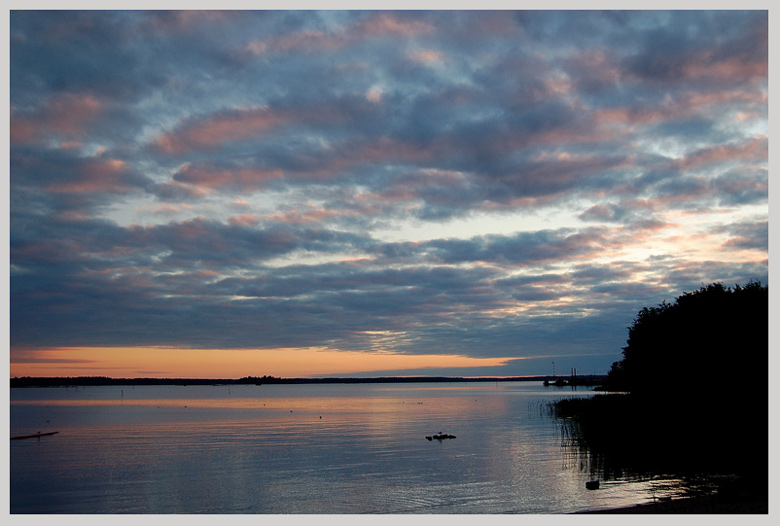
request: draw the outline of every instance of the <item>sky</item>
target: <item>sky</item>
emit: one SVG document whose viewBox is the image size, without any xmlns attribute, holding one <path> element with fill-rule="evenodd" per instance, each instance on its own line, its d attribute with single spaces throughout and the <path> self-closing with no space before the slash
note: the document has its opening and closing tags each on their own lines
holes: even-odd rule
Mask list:
<svg viewBox="0 0 780 526">
<path fill-rule="evenodd" d="M 729 286 L 757 281 L 768 285 L 768 16 L 766 10 L 732 11 L 117 11 L 10 11 L 9 356 L 10 376 L 200 377 L 204 378 L 422 375 L 489 376 L 605 373 L 622 354 L 630 324 L 639 311 L 716 281 Z"/>
</svg>

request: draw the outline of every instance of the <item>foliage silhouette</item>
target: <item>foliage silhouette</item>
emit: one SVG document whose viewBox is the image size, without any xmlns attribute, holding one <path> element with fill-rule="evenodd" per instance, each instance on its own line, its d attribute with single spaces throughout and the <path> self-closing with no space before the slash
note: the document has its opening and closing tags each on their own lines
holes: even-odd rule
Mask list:
<svg viewBox="0 0 780 526">
<path fill-rule="evenodd" d="M 636 396 L 673 399 L 695 396 L 716 381 L 727 379 L 749 382 L 754 390 L 761 390 L 768 395 L 768 288 L 754 281 L 743 287 L 727 288 L 716 282 L 697 291 L 680 295 L 673 304 L 663 303 L 656 307 L 641 309 L 629 330 L 627 345 L 623 350 L 624 360 L 614 363 L 608 375 L 607 384 L 609 389 L 627 391 Z"/>
<path fill-rule="evenodd" d="M 623 392 L 584 399 L 566 399 L 555 404 L 555 415 L 562 420 L 570 443 L 589 455 L 591 466 L 607 478 L 672 474 L 693 479 L 732 476 L 738 478 L 740 490 L 760 495 L 768 495 L 768 443 L 769 424 L 768 401 L 768 287 L 752 281 L 748 285 L 728 288 L 718 282 L 678 297 L 675 302 L 642 309 L 631 325 L 622 360 L 613 363 L 607 377 L 606 390 Z"/>
</svg>

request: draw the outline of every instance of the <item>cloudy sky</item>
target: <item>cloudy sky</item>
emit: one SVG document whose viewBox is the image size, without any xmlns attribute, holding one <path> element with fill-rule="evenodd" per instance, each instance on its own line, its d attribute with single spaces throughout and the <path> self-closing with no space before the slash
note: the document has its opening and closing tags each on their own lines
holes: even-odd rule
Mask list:
<svg viewBox="0 0 780 526">
<path fill-rule="evenodd" d="M 378 375 L 391 374 L 509 375 L 606 372 L 626 343 L 627 329 L 637 312 L 716 281 L 729 285 L 768 280 L 768 20 L 767 11 L 621 12 L 506 11 L 10 12 L 10 375 L 79 375 L 195 377 Z"/>
</svg>

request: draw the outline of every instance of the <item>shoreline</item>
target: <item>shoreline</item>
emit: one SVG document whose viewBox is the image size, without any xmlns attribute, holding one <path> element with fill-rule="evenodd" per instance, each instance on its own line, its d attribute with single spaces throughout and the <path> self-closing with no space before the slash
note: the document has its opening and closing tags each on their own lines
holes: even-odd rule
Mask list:
<svg viewBox="0 0 780 526">
<path fill-rule="evenodd" d="M 556 388 L 597 387 L 606 379 L 606 375 L 580 375 L 574 379 L 562 376 L 538 375 L 516 376 L 419 376 L 339 377 L 295 377 L 283 378 L 270 376 L 258 377 L 249 376 L 237 379 L 213 378 L 160 378 L 152 377 L 118 378 L 98 376 L 92 377 L 10 377 L 9 388 L 46 388 L 108 386 L 147 386 L 170 385 L 177 386 L 200 385 L 214 386 L 231 385 L 255 385 L 308 384 L 347 384 L 394 383 L 513 382 L 549 382 L 563 379 L 565 384 Z"/>
<path fill-rule="evenodd" d="M 751 498 L 747 496 L 740 498 L 728 498 L 715 495 L 686 497 L 669 500 L 660 500 L 653 502 L 624 507 L 574 512 L 573 514 L 754 514 L 765 515 L 769 513 L 768 498 Z"/>
</svg>

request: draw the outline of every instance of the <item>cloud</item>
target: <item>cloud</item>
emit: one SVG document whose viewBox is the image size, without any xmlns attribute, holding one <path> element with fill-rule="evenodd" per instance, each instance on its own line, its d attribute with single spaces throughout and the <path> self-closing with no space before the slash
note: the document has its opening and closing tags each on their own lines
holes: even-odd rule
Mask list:
<svg viewBox="0 0 780 526">
<path fill-rule="evenodd" d="M 430 49 L 420 49 L 412 52 L 408 57 L 413 61 L 425 64 L 440 62 L 443 60 L 444 56 L 442 52 Z"/>
<path fill-rule="evenodd" d="M 155 142 L 155 146 L 161 151 L 168 154 L 180 154 L 189 150 L 206 150 L 216 148 L 226 142 L 246 139 L 262 133 L 266 130 L 283 124 L 287 118 L 277 113 L 269 111 L 265 108 L 246 108 L 233 110 L 191 122 L 183 123 L 175 132 L 162 135 Z"/>
<path fill-rule="evenodd" d="M 37 143 L 50 138 L 58 138 L 66 140 L 78 140 L 94 118 L 102 111 L 102 105 L 100 101 L 89 95 L 79 96 L 72 94 L 63 94 L 45 102 L 41 108 L 28 112 L 12 107 L 11 112 L 10 139 L 12 143 Z"/>
<path fill-rule="evenodd" d="M 153 11 L 14 11 L 10 20 L 10 260 L 11 340 L 13 349 L 84 346 L 264 349 L 318 347 L 335 351 L 390 352 L 406 355 L 441 354 L 508 359 L 501 370 L 547 372 L 549 356 L 579 357 L 600 372 L 619 356 L 627 325 L 638 310 L 712 281 L 739 282 L 768 279 L 768 18 L 765 11 L 408 11 Z"/>
<path fill-rule="evenodd" d="M 228 186 L 236 187 L 244 191 L 261 188 L 267 181 L 283 177 L 283 172 L 277 169 L 265 170 L 239 168 L 233 169 L 201 165 L 197 166 L 186 164 L 173 176 L 176 182 L 213 189 Z"/>
<path fill-rule="evenodd" d="M 766 252 L 769 242 L 769 226 L 768 222 L 762 221 L 754 223 L 742 223 L 731 225 L 723 230 L 733 236 L 724 243 L 723 248 L 727 250 L 743 249 L 752 250 L 756 250 L 762 252 Z"/>
<path fill-rule="evenodd" d="M 759 16 L 745 17 L 732 26 L 718 17 L 712 17 L 708 20 L 697 19 L 697 25 L 689 25 L 689 31 L 678 31 L 680 26 L 689 22 L 690 16 L 681 16 L 670 25 L 646 33 L 640 52 L 626 61 L 627 71 L 645 80 L 662 82 L 695 81 L 741 82 L 766 76 L 766 48 L 763 44 L 767 33 L 766 20 Z M 701 36 L 708 31 L 719 31 L 724 37 L 714 44 Z"/>
<path fill-rule="evenodd" d="M 755 162 L 760 162 L 768 158 L 768 142 L 765 137 L 761 137 L 736 145 L 727 144 L 714 147 L 709 147 L 701 149 L 674 163 L 676 168 L 683 170 L 689 170 L 704 167 L 708 167 L 714 164 L 721 164 L 725 162 L 747 162 L 752 165 Z"/>
</svg>

